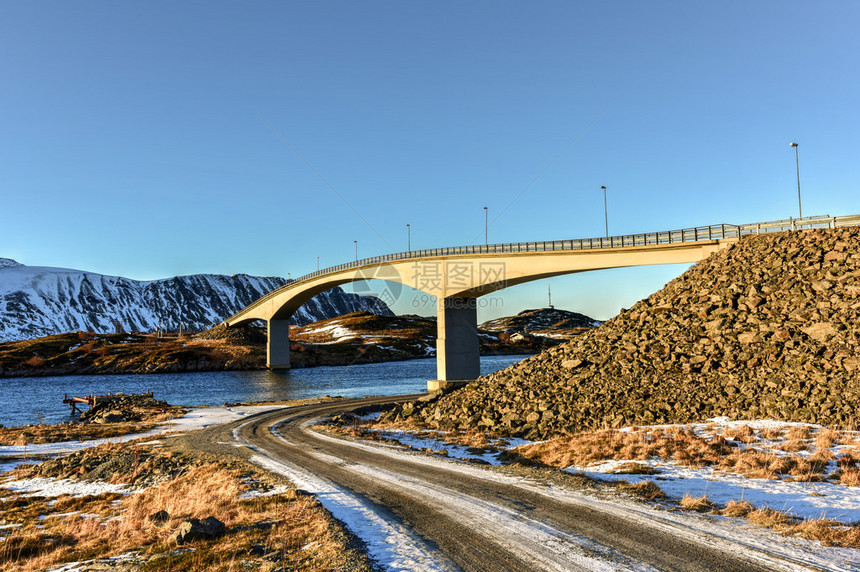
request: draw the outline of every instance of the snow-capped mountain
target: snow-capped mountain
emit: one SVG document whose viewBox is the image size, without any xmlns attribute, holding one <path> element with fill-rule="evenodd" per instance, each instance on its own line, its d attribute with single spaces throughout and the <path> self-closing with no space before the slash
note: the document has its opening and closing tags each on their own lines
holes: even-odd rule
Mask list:
<svg viewBox="0 0 860 572">
<path fill-rule="evenodd" d="M 78 330 L 108 333 L 116 331 L 118 326 L 128 332 L 152 332 L 160 325 L 170 330 L 177 330 L 181 323 L 185 329 L 202 330 L 215 325 L 263 295 L 285 284 L 286 280 L 279 277 L 258 277 L 240 274 L 230 276 L 203 274 L 176 277 L 150 281 L 142 281 L 69 269 L 26 266 L 5 258 L 0 258 L 0 341 L 13 341 Z M 383 315 L 393 315 L 387 305 L 377 298 L 346 293 L 341 288 L 334 288 L 311 299 L 292 317 L 295 323 L 304 324 L 357 311 L 366 311 Z"/>
</svg>

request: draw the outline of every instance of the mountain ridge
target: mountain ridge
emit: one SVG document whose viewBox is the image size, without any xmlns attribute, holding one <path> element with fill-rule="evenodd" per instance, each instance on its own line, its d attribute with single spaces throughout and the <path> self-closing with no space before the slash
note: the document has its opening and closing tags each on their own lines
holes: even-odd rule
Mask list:
<svg viewBox="0 0 860 572">
<path fill-rule="evenodd" d="M 267 293 L 288 283 L 286 279 L 279 277 L 260 277 L 243 274 L 226 275 L 212 274 L 196 274 L 144 281 L 72 269 L 23 265 L 9 258 L 0 258 L 0 341 L 14 341 L 79 330 L 101 333 L 111 333 L 119 330 L 145 332 L 159 328 L 201 330 L 211 327 Z M 377 298 L 346 293 L 340 288 L 334 288 L 311 299 L 293 316 L 293 323 L 302 324 L 357 311 L 367 311 L 383 315 L 393 314 L 386 304 Z"/>
</svg>

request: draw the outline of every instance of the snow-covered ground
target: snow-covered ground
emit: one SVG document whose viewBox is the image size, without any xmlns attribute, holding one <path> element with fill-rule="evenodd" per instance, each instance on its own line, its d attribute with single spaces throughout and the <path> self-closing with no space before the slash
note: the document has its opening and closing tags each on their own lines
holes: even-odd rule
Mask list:
<svg viewBox="0 0 860 572">
<path fill-rule="evenodd" d="M 286 476 L 298 487 L 316 496 L 322 505 L 365 543 L 370 557 L 386 570 L 397 571 L 423 570 L 427 571 L 444 570 L 456 570 L 455 566 L 439 561 L 433 550 L 413 535 L 401 524 L 385 518 L 366 501 L 299 467 L 282 463 L 262 454 L 254 456 L 251 460 L 267 470 Z"/>
<path fill-rule="evenodd" d="M 607 481 L 624 480 L 631 483 L 653 481 L 670 497 L 679 499 L 687 495 L 696 498 L 706 496 L 712 502 L 722 506 L 731 500 L 748 502 L 757 508 L 772 508 L 803 519 L 828 519 L 847 524 L 860 523 L 860 488 L 829 482 L 808 482 L 788 479 L 748 478 L 738 474 L 707 467 L 686 467 L 670 460 L 652 459 L 646 461 L 638 460 L 609 460 L 582 466 L 569 466 L 568 471 Z M 767 420 L 735 421 L 720 416 L 703 423 L 676 426 L 668 425 L 635 428 L 635 430 L 686 428 L 701 437 L 708 438 L 748 427 L 757 434 L 746 442 L 730 438 L 739 449 L 750 448 L 776 456 L 796 455 L 805 458 L 813 456 L 814 434 L 826 429 L 818 425 Z M 809 448 L 800 451 L 788 452 L 780 447 L 784 440 L 762 436 L 760 431 L 784 432 L 793 428 L 806 428 L 810 430 Z M 840 432 L 843 443 L 824 448 L 835 454 L 840 454 L 855 448 L 853 444 L 845 445 L 845 441 L 854 443 L 858 436 L 855 432 Z M 656 474 L 612 474 L 621 464 L 629 467 L 632 462 L 657 470 Z M 826 472 L 831 473 L 837 469 L 836 462 L 830 462 Z M 634 428 L 624 428 L 627 433 Z"/>
<path fill-rule="evenodd" d="M 259 406 L 205 407 L 194 408 L 183 416 L 166 422 L 165 424 L 147 432 L 135 433 L 110 438 L 17 446 L 0 446 L 0 472 L 13 468 L 22 458 L 39 457 L 53 457 L 73 453 L 79 450 L 97 446 L 107 443 L 120 443 L 150 437 L 154 437 L 172 432 L 186 432 L 226 423 L 257 413 L 277 409 L 280 405 L 261 405 Z"/>
<path fill-rule="evenodd" d="M 803 519 L 827 519 L 849 524 L 860 522 L 860 488 L 822 482 L 789 482 L 779 479 L 755 479 L 718 471 L 710 467 L 696 468 L 685 468 L 669 462 L 651 460 L 637 463 L 656 468 L 659 473 L 652 475 L 612 474 L 613 470 L 622 465 L 629 465 L 631 461 L 608 461 L 583 467 L 570 467 L 568 471 L 607 481 L 622 480 L 632 483 L 652 480 L 669 497 L 679 499 L 687 495 L 697 498 L 704 496 L 718 505 L 724 505 L 731 500 L 739 501 L 745 500 L 757 508 L 772 508 Z"/>
<path fill-rule="evenodd" d="M 721 471 L 711 467 L 686 467 L 674 461 L 661 459 L 627 460 L 607 460 L 583 466 L 576 465 L 566 468 L 568 472 L 585 475 L 598 480 L 637 482 L 653 480 L 669 498 L 678 500 L 687 495 L 697 498 L 704 496 L 718 505 L 725 505 L 730 500 L 750 502 L 755 508 L 772 508 L 803 519 L 828 519 L 847 524 L 860 523 L 860 487 L 853 487 L 831 482 L 809 482 L 780 479 L 748 478 L 736 473 Z M 396 441 L 409 448 L 437 452 L 448 458 L 499 465 L 498 452 L 481 451 L 446 442 L 443 432 L 388 430 L 371 430 L 384 439 Z M 816 425 L 765 420 L 743 421 L 731 421 L 725 418 L 714 418 L 705 423 L 675 426 L 667 425 L 635 428 L 641 430 L 688 428 L 698 435 L 706 437 L 727 430 L 747 426 L 756 431 L 764 429 L 782 430 L 794 427 L 807 427 L 813 432 L 823 428 Z M 737 442 L 737 446 L 760 450 L 776 455 L 796 455 L 807 457 L 814 453 L 808 450 L 791 453 L 780 450 L 774 440 L 761 438 L 749 443 Z M 632 462 L 656 470 L 656 474 L 614 474 L 619 467 L 629 468 Z M 532 442 L 521 439 L 504 439 L 488 443 L 502 450 L 509 450 Z M 837 453 L 844 451 L 847 445 L 833 445 L 830 450 Z M 627 432 L 634 429 L 626 428 L 621 430 Z"/>
<path fill-rule="evenodd" d="M 707 515 L 685 511 L 654 510 L 652 505 L 633 500 L 597 498 L 589 494 L 550 484 L 540 484 L 524 477 L 495 472 L 491 473 L 466 461 L 471 458 L 479 458 L 491 462 L 489 458 L 468 453 L 461 455 L 463 462 L 456 462 L 462 448 L 431 437 L 417 437 L 408 431 L 384 431 L 385 436 L 424 449 L 448 451 L 447 458 L 413 454 L 413 462 L 433 465 L 444 464 L 449 467 L 454 463 L 454 470 L 493 479 L 499 482 L 520 486 L 574 505 L 592 508 L 599 505 L 601 510 L 622 515 L 626 518 L 670 531 L 681 538 L 688 538 L 694 541 L 719 544 L 729 542 L 761 552 L 764 566 L 775 569 L 808 570 L 807 566 L 816 569 L 838 571 L 860 571 L 860 550 L 822 546 L 819 542 L 793 537 L 784 537 L 773 531 L 745 523 L 743 519 Z M 380 452 L 387 455 L 403 455 L 394 446 L 370 441 L 354 442 L 355 447 Z M 617 561 L 612 569 L 648 569 L 637 565 L 628 567 Z M 596 569 L 597 562 L 585 563 L 586 569 Z M 503 447 L 512 448 L 523 441 L 515 441 Z M 768 555 L 775 556 L 775 560 L 767 561 Z M 433 499 L 441 494 L 434 490 Z M 339 513 L 333 510 L 333 514 L 339 519 Z M 789 564 L 783 559 L 788 559 L 796 564 Z M 321 435 L 325 440 L 335 438 Z"/>
<path fill-rule="evenodd" d="M 19 446 L 0 446 L 0 474 L 10 470 L 26 460 L 49 458 L 67 454 L 108 443 L 119 443 L 151 437 L 157 437 L 166 433 L 187 432 L 230 422 L 257 413 L 271 410 L 282 406 L 268 405 L 260 406 L 204 407 L 193 409 L 182 417 L 168 421 L 164 425 L 147 432 L 135 433 L 110 438 Z M 106 492 L 135 492 L 125 487 L 102 482 L 84 482 L 38 478 L 3 481 L 0 475 L 0 488 L 32 495 L 53 497 L 65 494 L 76 496 L 96 495 Z"/>
<path fill-rule="evenodd" d="M 302 335 L 324 334 L 332 338 L 330 341 L 324 342 L 316 342 L 322 344 L 332 344 L 341 342 L 345 340 L 356 338 L 362 338 L 362 336 L 356 332 L 340 324 L 336 323 L 308 330 L 304 330 L 301 334 Z"/>
<path fill-rule="evenodd" d="M 413 454 L 417 462 L 445 464 L 466 471 L 539 490 L 575 504 L 606 503 L 605 510 L 622 510 L 633 517 L 696 536 L 711 535 L 773 554 L 788 556 L 797 563 L 829 570 L 860 570 L 860 550 L 824 547 L 814 541 L 782 537 L 771 531 L 747 524 L 739 519 L 670 511 L 655 511 L 648 505 L 632 501 L 599 501 L 555 486 L 539 487 L 526 479 L 483 470 L 473 465 L 474 461 L 498 465 L 497 452 L 447 443 L 440 432 L 377 431 L 383 438 L 398 441 L 411 449 L 436 451 L 448 459 Z M 666 494 L 677 500 L 688 494 L 695 497 L 706 496 L 718 505 L 733 500 L 745 500 L 757 507 L 769 507 L 805 518 L 827 518 L 850 524 L 860 521 L 860 487 L 850 487 L 830 482 L 795 482 L 784 479 L 753 479 L 709 468 L 689 468 L 667 460 L 652 459 L 644 461 L 606 461 L 566 469 L 603 480 L 655 481 Z M 372 557 L 389 570 L 444 570 L 452 567 L 408 530 L 391 521 L 360 498 L 297 467 L 266 456 L 265 451 L 259 451 L 254 460 L 263 467 L 288 476 L 298 486 L 313 493 L 330 512 L 366 543 Z M 6 456 L 18 459 L 25 455 L 54 456 L 109 442 L 114 443 L 180 431 L 184 432 L 229 422 L 279 406 L 201 407 L 152 431 L 108 439 L 17 447 L 0 447 L 0 469 Z M 558 532 L 534 523 L 528 525 L 494 506 L 479 506 L 474 499 L 464 499 L 441 486 L 425 491 L 478 523 L 498 519 L 520 525 L 523 539 L 540 532 L 548 545 L 558 545 Z M 42 496 L 99 494 L 105 492 L 135 493 L 121 486 L 45 479 L 24 479 L 0 484 L 5 489 Z M 717 418 L 706 423 L 682 426 L 704 436 L 747 426 L 757 431 L 805 426 L 763 420 L 738 422 Z M 641 463 L 659 471 L 652 475 L 612 474 L 620 464 Z M 740 445 L 783 454 L 774 440 L 761 438 Z M 405 454 L 388 444 L 364 442 L 354 444 L 393 455 Z M 530 443 L 521 439 L 490 440 L 489 444 L 507 450 Z M 355 470 L 371 471 L 374 478 L 397 480 L 383 471 L 361 466 Z M 625 429 L 622 431 L 671 429 L 675 426 Z M 833 451 L 844 451 L 845 443 L 832 446 Z M 427 484 L 409 483 L 413 490 Z M 571 545 L 564 550 L 580 550 Z M 593 567 L 597 562 L 582 562 Z M 818 426 L 808 426 L 814 432 Z"/>
<path fill-rule="evenodd" d="M 61 495 L 82 496 L 99 495 L 105 493 L 128 493 L 133 491 L 124 485 L 113 484 L 102 481 L 72 481 L 68 479 L 30 478 L 4 482 L 0 482 L 0 488 L 6 489 L 16 492 L 34 496 L 47 497 L 56 497 Z"/>
</svg>

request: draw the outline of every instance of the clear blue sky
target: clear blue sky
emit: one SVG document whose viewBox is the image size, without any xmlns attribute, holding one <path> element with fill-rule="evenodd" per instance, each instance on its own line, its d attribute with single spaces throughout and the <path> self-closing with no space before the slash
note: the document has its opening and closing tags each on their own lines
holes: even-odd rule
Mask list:
<svg viewBox="0 0 860 572">
<path fill-rule="evenodd" d="M 780 219 L 797 215 L 794 140 L 799 142 L 804 214 L 860 214 L 859 3 L 843 2 L 502 2 L 473 2 L 3 2 L 0 6 L 0 255 L 31 265 L 60 266 L 146 279 L 201 272 L 296 276 L 317 268 L 352 260 L 357 239 L 361 258 L 406 249 L 406 223 L 410 223 L 413 249 L 483 242 L 484 206 L 490 207 L 490 242 L 575 238 L 603 235 L 603 184 L 608 187 L 610 233 L 622 234 L 718 223 Z M 589 273 L 551 280 L 554 305 L 606 319 L 684 271 L 683 266 Z M 481 319 L 546 304 L 546 281 L 507 290 L 501 309 L 482 309 Z M 268 122 L 347 202 L 342 199 L 267 126 Z M 408 295 L 395 309 L 410 311 Z"/>
</svg>

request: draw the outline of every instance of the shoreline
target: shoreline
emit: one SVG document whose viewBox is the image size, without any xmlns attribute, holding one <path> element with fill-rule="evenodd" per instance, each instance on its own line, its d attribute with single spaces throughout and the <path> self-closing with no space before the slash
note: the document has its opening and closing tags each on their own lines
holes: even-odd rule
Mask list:
<svg viewBox="0 0 860 572">
<path fill-rule="evenodd" d="M 255 371 L 268 371 L 267 367 L 263 365 L 256 365 L 252 367 L 236 367 L 230 366 L 212 367 L 190 370 L 180 368 L 170 369 L 169 365 L 163 368 L 147 369 L 96 369 L 86 368 L 64 371 L 53 369 L 8 372 L 0 367 L 0 379 L 88 376 L 127 375 L 149 375 L 218 372 Z M 407 356 L 373 357 L 369 359 L 334 360 L 330 363 L 296 364 L 291 364 L 290 370 L 297 369 L 310 369 L 320 367 L 345 367 L 356 365 L 409 361 L 421 359 L 435 359 L 435 355 L 416 355 Z M 482 353 L 480 357 L 521 355 L 528 356 L 537 355 L 538 351 L 529 351 L 528 349 L 512 348 L 511 351 Z"/>
</svg>

